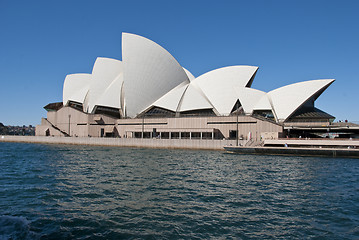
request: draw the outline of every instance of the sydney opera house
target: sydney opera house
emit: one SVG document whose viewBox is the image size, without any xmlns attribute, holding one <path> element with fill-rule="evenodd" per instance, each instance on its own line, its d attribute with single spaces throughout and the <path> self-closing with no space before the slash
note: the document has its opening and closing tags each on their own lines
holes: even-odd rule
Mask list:
<svg viewBox="0 0 359 240">
<path fill-rule="evenodd" d="M 316 99 L 333 83 L 335 79 L 325 79 L 306 81 L 292 84 L 267 92 L 251 88 L 258 66 L 230 66 L 213 70 L 197 77 L 193 76 L 190 71 L 182 67 L 170 53 L 153 41 L 135 34 L 122 33 L 122 61 L 114 59 L 100 57 L 96 59 L 91 73 L 68 74 L 64 81 L 62 102 L 50 103 L 44 107 L 47 111 L 47 118 L 43 118 L 41 124 L 36 127 L 36 135 L 45 136 L 108 137 L 179 139 L 217 139 L 230 138 L 251 139 L 276 138 L 291 134 L 313 134 L 313 130 L 305 132 L 308 127 L 318 129 L 318 134 L 334 120 L 333 116 L 318 109 L 314 105 Z"/>
</svg>

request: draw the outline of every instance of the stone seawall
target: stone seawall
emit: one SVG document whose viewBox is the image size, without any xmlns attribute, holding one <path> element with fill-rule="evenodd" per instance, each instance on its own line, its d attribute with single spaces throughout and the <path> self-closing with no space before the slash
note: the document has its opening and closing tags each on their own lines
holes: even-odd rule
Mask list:
<svg viewBox="0 0 359 240">
<path fill-rule="evenodd" d="M 0 142 L 23 142 L 30 143 L 53 144 L 62 144 L 85 145 L 111 146 L 126 147 L 134 147 L 157 148 L 187 149 L 195 149 L 218 150 L 224 150 L 222 147 L 236 144 L 236 140 L 213 140 L 179 139 L 148 139 L 126 138 L 92 138 L 70 137 L 56 137 L 34 136 L 0 136 Z M 245 144 L 245 141 L 240 141 L 241 144 Z"/>
</svg>

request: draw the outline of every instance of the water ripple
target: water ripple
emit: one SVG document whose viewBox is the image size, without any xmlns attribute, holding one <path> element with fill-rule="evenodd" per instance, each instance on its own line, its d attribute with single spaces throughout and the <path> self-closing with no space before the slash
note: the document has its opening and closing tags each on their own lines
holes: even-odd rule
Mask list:
<svg viewBox="0 0 359 240">
<path fill-rule="evenodd" d="M 359 161 L 355 159 L 288 157 L 231 155 L 220 152 L 204 151 L 115 148 L 86 146 L 47 145 L 12 143 L 0 143 L 0 239 L 189 239 L 359 239 Z"/>
</svg>

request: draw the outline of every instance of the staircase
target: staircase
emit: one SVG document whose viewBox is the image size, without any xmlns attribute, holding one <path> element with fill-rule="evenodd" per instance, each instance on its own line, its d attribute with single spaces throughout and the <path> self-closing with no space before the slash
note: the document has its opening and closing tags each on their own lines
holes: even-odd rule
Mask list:
<svg viewBox="0 0 359 240">
<path fill-rule="evenodd" d="M 248 140 L 245 144 L 244 146 L 247 147 L 255 147 L 264 146 L 264 141 L 255 141 L 251 139 L 252 140 Z"/>
<path fill-rule="evenodd" d="M 247 141 L 244 146 L 246 147 L 251 146 L 253 146 L 251 145 L 255 142 L 251 139 Z"/>
<path fill-rule="evenodd" d="M 279 125 L 281 124 L 278 124 L 274 119 L 263 117 L 265 116 L 255 115 L 251 115 L 251 117 L 252 117 L 259 120 L 270 122 L 275 124 Z"/>
<path fill-rule="evenodd" d="M 65 137 L 69 137 L 70 135 L 67 133 L 63 131 L 54 125 L 46 118 L 43 119 L 47 121 L 46 122 L 50 124 L 51 126 L 52 127 L 63 134 Z"/>
</svg>

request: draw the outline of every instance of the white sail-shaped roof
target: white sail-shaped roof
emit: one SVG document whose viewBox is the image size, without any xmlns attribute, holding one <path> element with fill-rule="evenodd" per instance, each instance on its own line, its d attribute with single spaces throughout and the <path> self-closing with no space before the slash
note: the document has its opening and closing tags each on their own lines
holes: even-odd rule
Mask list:
<svg viewBox="0 0 359 240">
<path fill-rule="evenodd" d="M 134 34 L 124 33 L 122 35 L 122 52 L 124 67 L 124 86 L 126 102 L 126 112 L 128 117 L 134 117 L 136 116 L 156 101 L 178 85 L 185 81 L 189 82 L 188 78 L 186 73 L 174 57 L 163 48 L 154 42 L 146 38 Z"/>
<path fill-rule="evenodd" d="M 77 102 L 82 104 L 89 89 L 90 84 L 91 80 L 91 74 L 71 74 L 66 76 L 63 87 L 63 105 L 67 105 L 68 101 L 72 101 Z"/>
<path fill-rule="evenodd" d="M 178 110 L 181 112 L 196 110 L 203 109 L 213 109 L 213 107 L 206 98 L 206 97 L 197 87 L 193 82 L 191 82 L 185 92 L 181 102 Z"/>
<path fill-rule="evenodd" d="M 115 98 L 120 99 L 120 88 L 111 90 L 112 94 L 116 94 L 116 96 L 112 96 L 108 98 L 101 97 L 106 90 L 111 84 L 115 79 L 119 77 L 119 75 L 123 73 L 123 69 L 122 62 L 118 60 L 114 59 L 98 57 L 100 58 L 97 58 L 93 68 L 92 74 L 92 78 L 89 90 L 88 97 L 88 103 L 85 109 L 87 109 L 87 112 L 92 113 L 96 105 L 99 105 L 98 102 L 101 98 L 102 104 L 105 106 L 113 105 L 113 101 L 109 99 Z M 107 102 L 106 103 L 106 99 L 111 101 Z"/>
<path fill-rule="evenodd" d="M 191 83 L 187 84 L 182 83 L 178 86 L 162 97 L 153 104 L 155 106 L 170 110 L 176 112 L 182 112 L 203 109 L 213 109 L 213 106 L 209 102 L 201 91 L 197 89 L 195 85 Z"/>
<path fill-rule="evenodd" d="M 155 106 L 170 110 L 171 111 L 176 112 L 177 109 L 182 97 L 188 86 L 189 85 L 185 82 L 183 82 L 183 83 L 176 87 L 162 97 L 153 104 Z"/>
<path fill-rule="evenodd" d="M 193 81 L 202 91 L 218 113 L 221 115 L 229 115 L 238 98 L 235 88 L 240 87 L 250 87 L 254 76 L 258 68 L 253 66 L 231 66 L 214 70 L 206 73 L 200 76 Z"/>
<path fill-rule="evenodd" d="M 267 93 L 261 97 L 258 101 L 253 108 L 253 112 L 255 110 L 272 110 L 272 107 L 268 97 L 268 94 Z"/>
<path fill-rule="evenodd" d="M 187 75 L 188 79 L 191 81 L 195 79 L 195 78 L 192 73 L 188 70 L 184 68 L 183 69 Z"/>
<path fill-rule="evenodd" d="M 94 113 L 97 106 L 114 108 L 119 109 L 121 117 L 135 117 L 144 111 L 153 107 L 157 107 L 178 113 L 188 114 L 187 111 L 192 111 L 212 109 L 216 115 L 230 115 L 238 99 L 246 114 L 251 114 L 257 110 L 271 110 L 277 122 L 287 121 L 298 109 L 303 110 L 314 108 L 314 101 L 335 79 L 315 80 L 293 84 L 279 88 L 267 93 L 250 88 L 258 68 L 254 66 L 231 66 L 213 70 L 196 78 L 186 69 L 181 66 L 171 54 L 154 42 L 138 35 L 123 32 L 122 39 L 122 49 L 123 61 L 101 57 L 97 58 L 93 68 L 92 74 L 72 74 L 66 76 L 63 88 L 63 104 L 67 105 L 69 101 L 83 103 L 83 112 Z M 198 111 L 199 115 L 206 111 Z"/>
<path fill-rule="evenodd" d="M 97 100 L 95 104 L 97 106 L 103 106 L 121 109 L 120 98 L 120 93 L 123 81 L 123 74 L 121 73 L 116 79 L 112 81 L 112 83 L 108 86 Z"/>
<path fill-rule="evenodd" d="M 274 90 L 268 93 L 269 98 L 272 104 L 278 122 L 282 122 L 286 120 L 301 106 L 308 100 L 312 98 L 317 98 L 335 79 L 325 79 L 323 80 L 314 80 L 302 82 L 297 83 L 285 86 Z"/>
<path fill-rule="evenodd" d="M 245 113 L 248 114 L 252 114 L 254 108 L 258 102 L 262 97 L 266 96 L 266 93 L 262 91 L 250 88 L 242 87 L 240 87 L 235 89 L 238 95 L 239 100 L 242 106 Z"/>
</svg>

